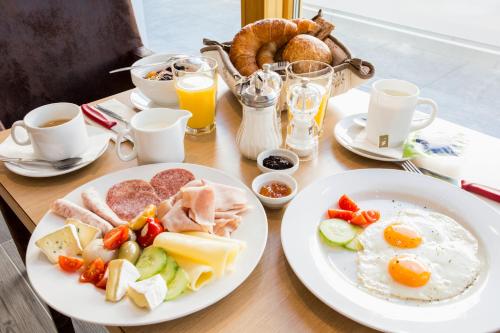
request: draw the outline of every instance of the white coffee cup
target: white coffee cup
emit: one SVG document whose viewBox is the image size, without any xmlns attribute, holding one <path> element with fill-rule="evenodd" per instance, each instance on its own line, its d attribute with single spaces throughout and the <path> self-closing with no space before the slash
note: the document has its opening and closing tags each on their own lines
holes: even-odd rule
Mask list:
<svg viewBox="0 0 500 333">
<path fill-rule="evenodd" d="M 23 146 L 31 144 L 35 155 L 40 158 L 51 161 L 55 161 L 78 156 L 85 152 L 88 147 L 89 141 L 86 127 L 82 113 L 78 105 L 70 103 L 52 103 L 36 108 L 28 113 L 23 120 L 16 121 L 12 126 L 11 131 L 11 136 L 14 142 Z M 58 120 L 68 120 L 60 124 L 49 127 L 43 127 L 44 125 Z M 21 136 L 18 132 L 19 127 L 24 128 L 28 135 Z"/>
<path fill-rule="evenodd" d="M 370 99 L 366 129 L 368 141 L 380 148 L 395 147 L 402 145 L 408 136 L 410 132 L 421 129 L 430 125 L 434 120 L 436 116 L 438 108 L 436 103 L 431 99 L 419 97 L 420 91 L 416 85 L 406 81 L 394 79 L 382 79 L 373 83 Z M 426 120 L 415 122 L 413 118 L 416 106 L 422 104 L 430 105 L 432 109 L 430 115 Z"/>
<path fill-rule="evenodd" d="M 165 108 L 152 108 L 140 112 L 133 116 L 130 122 L 130 128 L 120 133 L 117 138 L 116 151 L 119 158 L 124 161 L 129 161 L 137 157 L 139 164 L 167 162 L 183 162 L 185 157 L 184 148 L 184 137 L 188 119 L 192 116 L 191 112 L 184 110 L 180 110 Z M 122 152 L 120 143 L 127 134 L 132 136 L 134 143 L 132 152 L 126 155 Z"/>
</svg>

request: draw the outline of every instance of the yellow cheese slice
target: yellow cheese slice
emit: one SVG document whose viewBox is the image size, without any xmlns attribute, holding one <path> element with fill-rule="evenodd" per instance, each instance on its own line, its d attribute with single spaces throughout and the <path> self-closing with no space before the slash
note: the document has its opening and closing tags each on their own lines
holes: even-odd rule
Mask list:
<svg viewBox="0 0 500 333">
<path fill-rule="evenodd" d="M 224 237 L 223 237 L 205 232 L 194 231 L 192 232 L 184 232 L 183 234 L 199 237 L 227 243 L 233 244 L 238 246 L 240 251 L 246 248 L 246 242 L 240 240 Z M 227 271 L 232 271 L 233 269 L 234 263 L 234 259 L 226 268 Z"/>
<path fill-rule="evenodd" d="M 185 258 L 186 257 L 171 254 L 172 257 L 182 269 L 184 269 L 188 275 L 190 281 L 188 286 L 191 290 L 195 291 L 199 289 L 204 285 L 211 281 L 214 276 L 214 270 L 211 266 L 200 264 Z"/>
<path fill-rule="evenodd" d="M 178 233 L 170 232 L 165 232 L 158 235 L 155 239 L 153 245 L 154 246 L 163 248 L 168 254 L 176 256 L 181 256 L 188 260 L 201 264 L 207 265 L 213 268 L 214 272 L 217 277 L 221 277 L 226 272 L 227 268 L 232 266 L 240 250 L 240 245 L 229 242 L 225 242 Z"/>
</svg>

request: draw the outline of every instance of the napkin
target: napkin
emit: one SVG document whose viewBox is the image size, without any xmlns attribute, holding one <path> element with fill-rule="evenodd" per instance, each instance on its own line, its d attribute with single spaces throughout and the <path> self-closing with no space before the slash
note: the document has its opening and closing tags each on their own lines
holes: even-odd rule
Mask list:
<svg viewBox="0 0 500 333">
<path fill-rule="evenodd" d="M 415 164 L 419 167 L 440 175 L 450 178 L 459 179 L 460 177 L 467 153 L 469 138 L 462 132 L 453 132 L 430 128 L 411 133 L 404 146 L 403 156 L 412 158 Z"/>
<path fill-rule="evenodd" d="M 462 132 L 453 132 L 441 130 L 435 127 L 429 127 L 416 132 L 411 133 L 404 144 L 398 147 L 390 148 L 380 148 L 370 142 L 366 136 L 366 130 L 364 129 L 355 137 L 351 145 L 356 148 L 382 156 L 396 159 L 407 158 L 411 158 L 416 165 L 433 173 L 450 178 L 459 179 L 465 160 L 468 137 Z"/>
<path fill-rule="evenodd" d="M 100 106 L 114 112 L 128 121 L 136 114 L 136 111 L 132 108 L 122 103 L 116 99 L 112 99 L 99 103 Z M 117 132 L 125 131 L 126 125 L 120 121 L 117 120 L 101 112 L 106 118 L 111 119 L 116 121 L 117 123 L 113 128 L 113 130 L 105 128 L 96 123 L 89 118 L 85 117 L 87 123 L 100 128 L 106 131 L 110 134 L 113 141 L 116 141 Z"/>
</svg>

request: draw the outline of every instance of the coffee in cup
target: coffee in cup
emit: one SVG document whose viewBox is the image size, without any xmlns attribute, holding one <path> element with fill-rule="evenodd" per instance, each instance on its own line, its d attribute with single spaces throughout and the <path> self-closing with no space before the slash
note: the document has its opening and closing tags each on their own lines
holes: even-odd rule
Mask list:
<svg viewBox="0 0 500 333">
<path fill-rule="evenodd" d="M 25 116 L 23 120 L 17 121 L 12 125 L 11 134 L 13 141 L 19 145 L 32 145 L 34 153 L 39 158 L 51 161 L 55 161 L 78 156 L 85 152 L 88 146 L 89 142 L 87 131 L 82 113 L 78 105 L 67 103 L 52 103 L 37 108 L 31 111 Z M 18 131 L 21 126 L 28 133 L 22 137 Z"/>
</svg>

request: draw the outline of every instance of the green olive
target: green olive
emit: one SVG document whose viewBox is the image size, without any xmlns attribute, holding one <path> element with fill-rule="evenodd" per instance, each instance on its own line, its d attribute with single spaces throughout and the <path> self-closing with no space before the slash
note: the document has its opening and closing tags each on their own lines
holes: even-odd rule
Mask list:
<svg viewBox="0 0 500 333">
<path fill-rule="evenodd" d="M 118 254 L 118 258 L 121 259 L 125 259 L 129 261 L 134 265 L 137 261 L 141 253 L 141 249 L 137 242 L 133 241 L 127 241 L 120 246 Z"/>
</svg>

